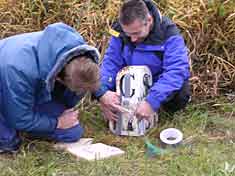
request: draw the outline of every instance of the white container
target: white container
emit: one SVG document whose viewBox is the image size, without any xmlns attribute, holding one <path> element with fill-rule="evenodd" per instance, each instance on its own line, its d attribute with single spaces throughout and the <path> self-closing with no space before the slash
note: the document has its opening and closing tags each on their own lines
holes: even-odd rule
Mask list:
<svg viewBox="0 0 235 176">
<path fill-rule="evenodd" d="M 157 114 L 147 120 L 145 119 L 139 121 L 134 114 L 134 112 L 139 103 L 144 100 L 147 94 L 148 90 L 152 84 L 152 75 L 150 69 L 146 66 L 127 66 L 118 72 L 116 79 L 116 91 L 120 94 L 121 100 L 121 104 L 128 112 L 121 113 L 117 122 L 109 121 L 109 127 L 112 132 L 117 135 L 132 136 L 143 136 L 146 132 L 157 124 L 158 118 Z"/>
</svg>

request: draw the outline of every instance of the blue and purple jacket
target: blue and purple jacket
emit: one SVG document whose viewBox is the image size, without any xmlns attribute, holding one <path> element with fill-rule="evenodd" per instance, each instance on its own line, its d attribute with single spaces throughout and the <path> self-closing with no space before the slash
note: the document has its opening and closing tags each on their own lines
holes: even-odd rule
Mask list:
<svg viewBox="0 0 235 176">
<path fill-rule="evenodd" d="M 187 49 L 185 45 L 183 37 L 181 36 L 177 27 L 169 18 L 162 16 L 151 0 L 144 0 L 150 12 L 154 19 L 154 25 L 147 38 L 141 43 L 134 45 L 122 30 L 119 23 L 115 23 L 113 26 L 113 30 L 119 32 L 120 36 L 112 36 L 110 40 L 109 45 L 105 53 L 101 67 L 101 80 L 102 84 L 100 88 L 94 96 L 98 97 L 102 96 L 107 90 L 115 91 L 116 83 L 116 76 L 119 70 L 126 66 L 135 65 L 145 65 L 149 67 L 153 76 L 153 84 L 148 93 L 146 100 L 156 112 L 160 106 L 173 93 L 179 91 L 186 80 L 187 82 L 190 76 L 189 66 L 189 62 L 187 54 Z"/>
</svg>

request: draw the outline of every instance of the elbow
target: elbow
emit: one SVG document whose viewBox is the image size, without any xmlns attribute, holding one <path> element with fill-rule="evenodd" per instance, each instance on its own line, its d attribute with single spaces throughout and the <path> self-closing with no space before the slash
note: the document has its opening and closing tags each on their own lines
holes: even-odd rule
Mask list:
<svg viewBox="0 0 235 176">
<path fill-rule="evenodd" d="M 12 122 L 11 125 L 15 129 L 19 131 L 27 132 L 31 132 L 34 131 L 35 125 L 33 125 L 33 123 L 31 121 L 27 120 L 17 120 L 19 121 Z"/>
</svg>

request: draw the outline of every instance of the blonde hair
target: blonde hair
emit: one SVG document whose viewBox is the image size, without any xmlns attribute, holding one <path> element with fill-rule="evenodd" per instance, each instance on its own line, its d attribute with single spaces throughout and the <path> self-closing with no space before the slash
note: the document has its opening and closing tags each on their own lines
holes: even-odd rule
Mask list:
<svg viewBox="0 0 235 176">
<path fill-rule="evenodd" d="M 95 63 L 92 59 L 87 56 L 79 56 L 75 58 L 65 66 L 64 73 L 65 71 L 65 75 L 64 80 L 67 87 L 76 92 L 79 92 L 81 89 L 85 91 L 95 91 L 99 88 L 100 80 L 100 73 L 98 64 Z"/>
</svg>

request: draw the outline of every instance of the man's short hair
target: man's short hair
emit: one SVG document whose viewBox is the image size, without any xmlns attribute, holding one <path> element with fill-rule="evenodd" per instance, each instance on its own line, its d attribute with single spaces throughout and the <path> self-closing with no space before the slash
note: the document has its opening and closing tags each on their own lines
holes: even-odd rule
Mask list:
<svg viewBox="0 0 235 176">
<path fill-rule="evenodd" d="M 85 55 L 86 56 L 79 56 L 74 58 L 65 66 L 64 71 L 65 77 L 64 75 L 64 80 L 69 87 L 76 91 L 82 88 L 85 90 L 90 91 L 95 91 L 99 87 L 100 75 L 99 69 L 99 65 L 92 60 L 92 59 Z"/>
<path fill-rule="evenodd" d="M 121 7 L 119 14 L 119 22 L 123 25 L 128 25 L 132 23 L 137 19 L 145 21 L 146 20 L 149 13 L 149 11 L 144 1 L 142 0 L 126 0 Z"/>
</svg>

